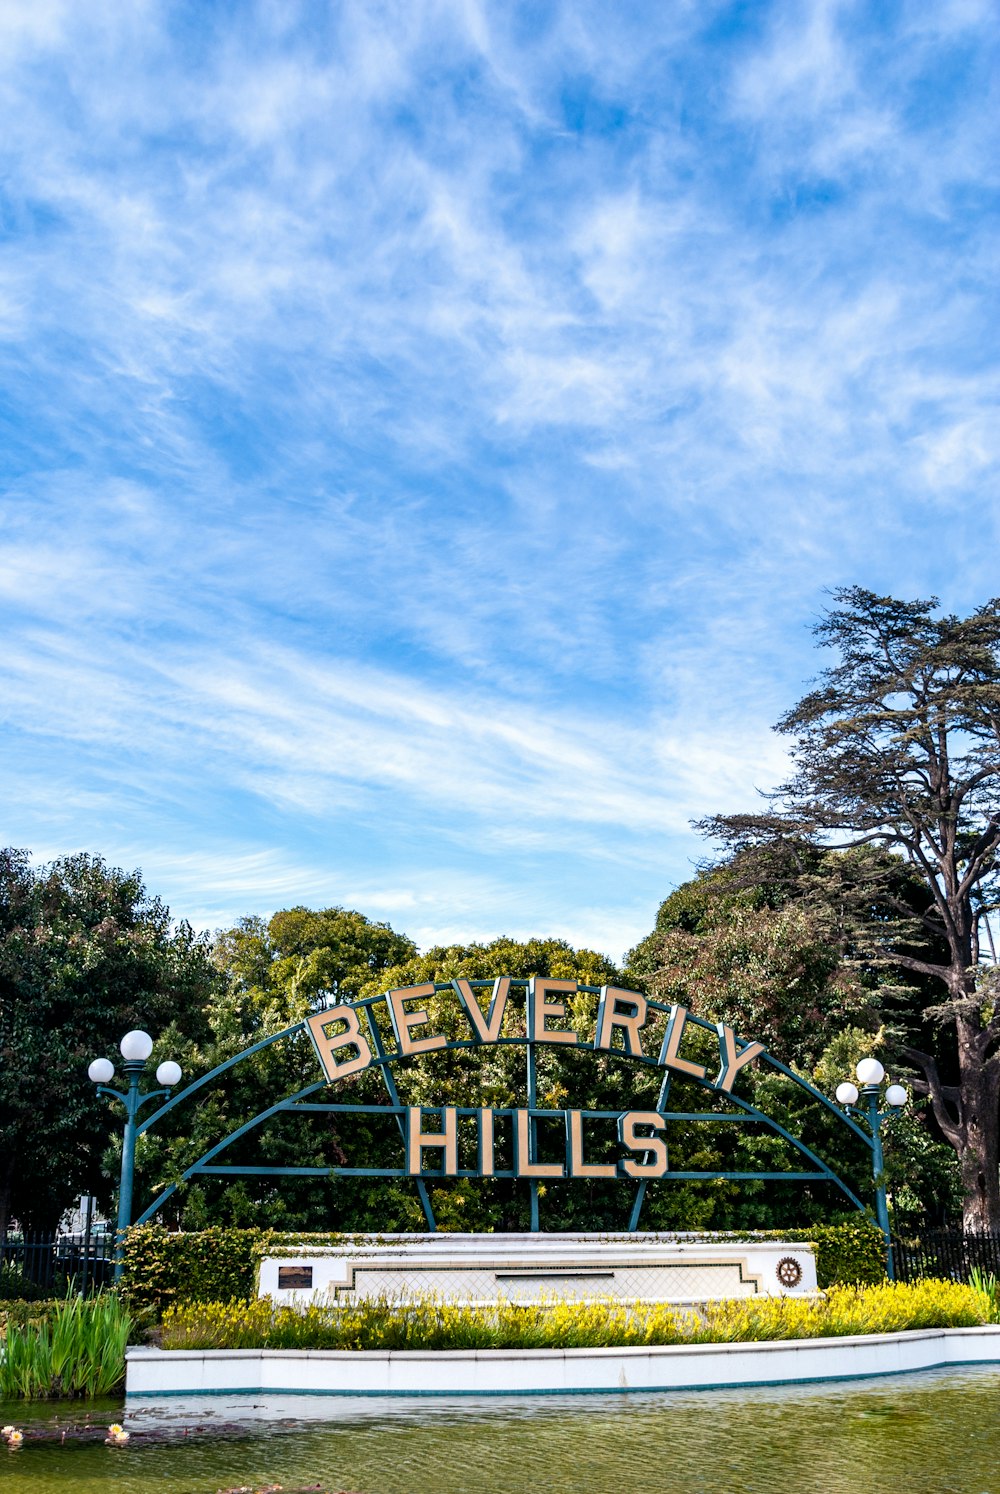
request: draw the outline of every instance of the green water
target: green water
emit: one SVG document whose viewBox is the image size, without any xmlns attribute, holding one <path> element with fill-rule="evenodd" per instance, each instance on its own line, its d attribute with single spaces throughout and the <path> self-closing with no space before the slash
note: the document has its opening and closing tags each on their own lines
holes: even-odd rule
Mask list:
<svg viewBox="0 0 1000 1494">
<path fill-rule="evenodd" d="M 236 1485 L 314 1485 L 361 1494 L 617 1494 L 885 1494 L 1000 1494 L 1000 1368 L 987 1367 L 828 1386 L 677 1394 L 468 1401 L 364 1402 L 276 1398 L 158 1405 L 126 1414 L 118 1402 L 96 1408 L 90 1434 L 80 1410 L 0 1406 L 0 1424 L 13 1421 L 25 1431 L 25 1443 L 16 1453 L 0 1448 L 1 1494 L 209 1494 Z M 132 1432 L 127 1448 L 106 1447 L 101 1432 L 116 1419 Z"/>
</svg>

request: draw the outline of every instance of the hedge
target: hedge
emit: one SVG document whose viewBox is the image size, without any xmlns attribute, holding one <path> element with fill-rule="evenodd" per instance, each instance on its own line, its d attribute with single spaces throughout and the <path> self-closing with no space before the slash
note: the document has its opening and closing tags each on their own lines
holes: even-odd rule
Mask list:
<svg viewBox="0 0 1000 1494">
<path fill-rule="evenodd" d="M 63 1299 L 49 1298 L 42 1300 L 13 1299 L 0 1302 L 0 1342 L 4 1339 L 10 1329 L 20 1329 L 30 1326 L 37 1326 L 52 1320 Z"/>
<path fill-rule="evenodd" d="M 261 1256 L 279 1248 L 295 1251 L 296 1245 L 363 1243 L 357 1235 L 294 1235 L 256 1228 L 243 1229 L 214 1227 L 198 1232 L 169 1234 L 163 1226 L 150 1224 L 129 1229 L 125 1245 L 122 1290 L 134 1309 L 151 1308 L 160 1314 L 169 1306 L 187 1302 L 221 1302 L 255 1298 L 257 1269 Z M 733 1233 L 706 1237 L 731 1240 L 783 1240 L 815 1243 L 818 1281 L 821 1290 L 838 1283 L 877 1283 L 885 1278 L 883 1240 L 878 1228 L 866 1221 L 815 1227 L 737 1235 Z"/>
<path fill-rule="evenodd" d="M 771 1239 L 814 1244 L 818 1285 L 823 1290 L 833 1285 L 854 1283 L 877 1284 L 886 1278 L 885 1244 L 883 1235 L 876 1225 L 866 1220 L 832 1225 L 815 1225 L 807 1228 L 755 1233 L 751 1238 L 759 1240 Z"/>
<path fill-rule="evenodd" d="M 130 1228 L 125 1239 L 120 1290 L 134 1308 L 152 1307 L 158 1314 L 166 1307 L 177 1302 L 244 1299 L 255 1296 L 257 1264 L 274 1233 L 258 1228 L 210 1227 L 197 1232 L 170 1233 L 161 1225 L 149 1224 Z"/>
</svg>

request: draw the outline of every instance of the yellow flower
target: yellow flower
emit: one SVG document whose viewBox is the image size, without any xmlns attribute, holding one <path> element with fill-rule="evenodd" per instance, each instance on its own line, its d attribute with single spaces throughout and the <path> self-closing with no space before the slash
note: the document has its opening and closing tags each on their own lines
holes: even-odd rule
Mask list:
<svg viewBox="0 0 1000 1494">
<path fill-rule="evenodd" d="M 8 1444 L 11 1448 L 16 1448 L 20 1446 L 23 1441 L 23 1433 L 18 1430 L 12 1428 L 9 1433 L 7 1438 Z"/>
</svg>

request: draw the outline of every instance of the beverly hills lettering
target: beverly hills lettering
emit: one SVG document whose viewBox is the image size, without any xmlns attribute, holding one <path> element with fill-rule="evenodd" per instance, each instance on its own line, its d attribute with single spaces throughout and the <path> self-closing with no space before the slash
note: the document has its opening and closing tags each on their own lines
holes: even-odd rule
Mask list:
<svg viewBox="0 0 1000 1494">
<path fill-rule="evenodd" d="M 573 1178 L 612 1178 L 653 1179 L 667 1174 L 666 1116 L 655 1110 L 628 1110 L 616 1117 L 618 1142 L 627 1154 L 616 1161 L 588 1162 L 584 1154 L 584 1111 L 527 1109 L 498 1111 L 447 1106 L 435 1109 L 407 1107 L 405 1127 L 406 1170 L 411 1176 L 426 1176 L 424 1160 L 436 1160 L 435 1176 L 468 1175 L 458 1164 L 459 1116 L 472 1117 L 478 1131 L 478 1176 L 498 1176 L 495 1155 L 498 1123 L 508 1129 L 514 1176 L 532 1179 Z M 651 1012 L 643 994 L 610 986 L 601 987 L 593 1044 L 583 1040 L 568 1026 L 567 1002 L 580 988 L 575 980 L 536 977 L 527 984 L 526 1029 L 528 1044 L 568 1045 L 596 1052 L 611 1051 L 641 1059 L 693 1079 L 723 1094 L 730 1094 L 741 1071 L 765 1050 L 760 1041 L 741 1044 L 727 1024 L 716 1024 L 720 1058 L 719 1074 L 709 1080 L 706 1067 L 682 1051 L 689 1012 L 684 1006 L 671 1006 L 659 1046 L 647 1047 Z M 343 1003 L 312 1015 L 306 1022 L 325 1076 L 333 1082 L 364 1071 L 375 1060 L 374 1043 L 362 1028 L 359 1009 Z M 389 991 L 385 997 L 397 1047 L 394 1057 L 415 1056 L 448 1047 L 449 1039 L 431 1028 L 427 1004 L 437 993 L 432 983 Z M 485 1013 L 469 980 L 454 979 L 450 986 L 469 1025 L 469 1040 L 477 1046 L 500 1042 L 512 984 L 510 976 L 495 980 L 488 1008 Z M 563 1120 L 565 1161 L 538 1160 L 537 1123 Z"/>
</svg>

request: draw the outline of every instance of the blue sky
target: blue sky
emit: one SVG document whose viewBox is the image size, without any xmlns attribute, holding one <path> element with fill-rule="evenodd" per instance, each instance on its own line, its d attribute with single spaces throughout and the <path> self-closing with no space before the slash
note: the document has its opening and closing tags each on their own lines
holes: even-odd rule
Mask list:
<svg viewBox="0 0 1000 1494">
<path fill-rule="evenodd" d="M 429 942 L 551 932 L 618 956 L 651 926 L 657 904 L 704 853 L 690 819 L 745 806 L 782 775 L 784 744 L 769 729 L 821 663 L 808 632 L 834 586 L 852 583 L 965 611 L 998 592 L 999 20 L 991 4 L 487 3 L 483 0 L 231 4 L 6 0 L 0 11 L 0 562 L 3 839 L 45 858 L 83 848 L 143 872 L 176 913 L 206 927 L 298 902 L 352 906 Z"/>
</svg>

